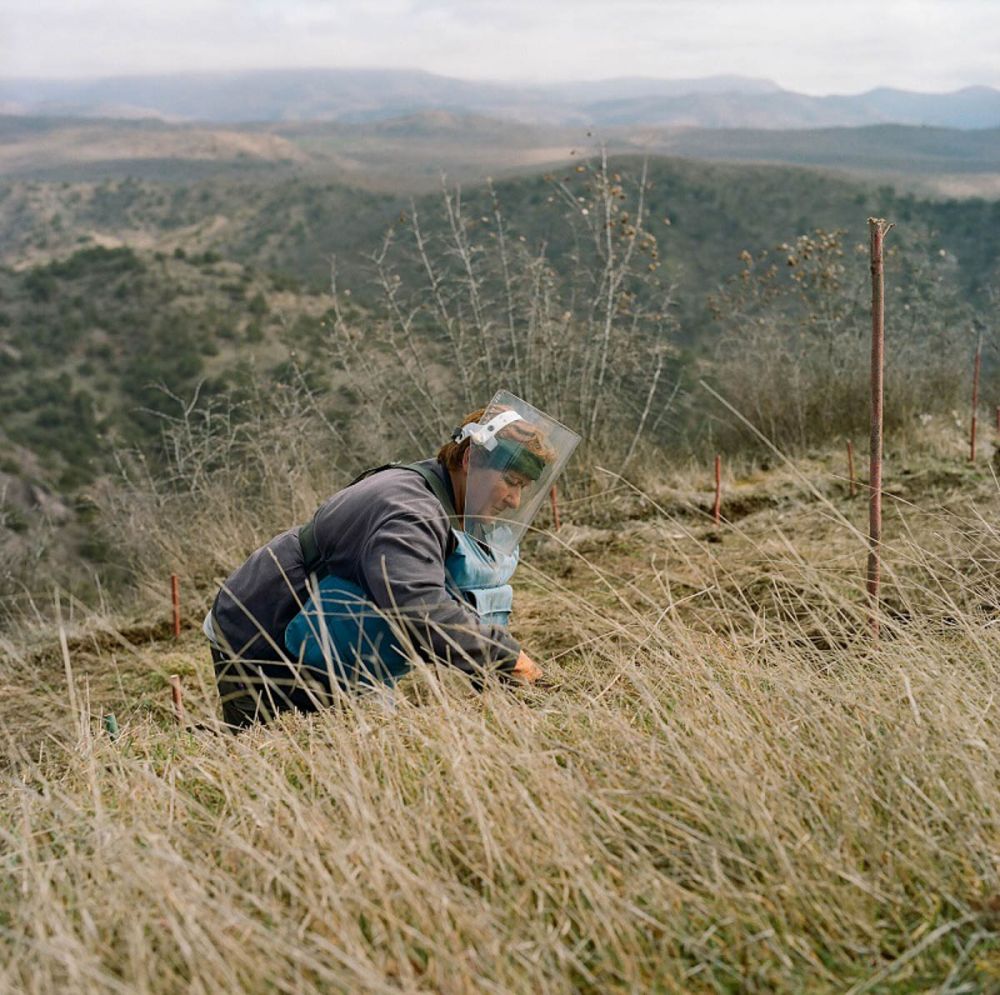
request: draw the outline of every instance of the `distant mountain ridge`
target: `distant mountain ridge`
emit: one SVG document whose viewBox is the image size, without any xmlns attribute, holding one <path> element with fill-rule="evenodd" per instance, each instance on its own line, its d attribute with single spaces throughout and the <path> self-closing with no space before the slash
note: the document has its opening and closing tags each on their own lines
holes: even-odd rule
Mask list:
<svg viewBox="0 0 1000 995">
<path fill-rule="evenodd" d="M 538 125 L 643 125 L 673 127 L 787 129 L 849 127 L 888 123 L 965 129 L 1000 128 L 1000 90 L 984 86 L 969 87 L 950 93 L 923 93 L 881 87 L 858 95 L 811 96 L 786 90 L 769 80 L 726 75 L 695 79 L 649 79 L 633 77 L 552 84 L 519 85 L 461 80 L 415 70 L 271 70 L 136 76 L 86 80 L 0 79 L 0 106 L 5 113 L 83 117 L 155 117 L 170 121 L 231 123 L 323 120 L 362 123 L 432 111 L 480 115 Z"/>
</svg>

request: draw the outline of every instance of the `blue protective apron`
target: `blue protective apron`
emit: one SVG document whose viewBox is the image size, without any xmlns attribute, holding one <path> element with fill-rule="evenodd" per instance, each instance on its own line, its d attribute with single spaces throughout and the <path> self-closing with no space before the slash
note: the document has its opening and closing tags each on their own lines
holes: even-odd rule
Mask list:
<svg viewBox="0 0 1000 995">
<path fill-rule="evenodd" d="M 483 623 L 507 626 L 513 603 L 513 590 L 509 582 L 518 564 L 518 549 L 511 554 L 499 553 L 481 543 L 464 531 L 452 530 L 452 535 L 457 539 L 456 549 L 446 558 L 445 567 L 449 588 L 473 609 Z"/>
<path fill-rule="evenodd" d="M 332 676 L 343 686 L 393 684 L 410 669 L 409 660 L 393 627 L 360 586 L 342 578 L 328 575 L 319 580 L 317 595 L 310 598 L 286 628 L 284 638 L 286 648 L 293 658 Z M 452 529 L 457 545 L 444 562 L 448 589 L 478 616 L 482 624 L 507 625 L 512 608 L 513 590 L 509 583 L 518 563 L 518 554 L 497 554 L 464 532 Z"/>
</svg>

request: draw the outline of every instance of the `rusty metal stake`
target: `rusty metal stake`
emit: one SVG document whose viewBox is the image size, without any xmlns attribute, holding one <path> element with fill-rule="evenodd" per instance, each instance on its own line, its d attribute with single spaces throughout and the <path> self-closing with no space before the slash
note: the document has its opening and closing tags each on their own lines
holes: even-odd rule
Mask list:
<svg viewBox="0 0 1000 995">
<path fill-rule="evenodd" d="M 976 454 L 977 410 L 978 406 L 981 363 L 982 336 L 980 332 L 975 355 L 973 379 L 971 424 L 970 429 L 970 462 L 975 462 Z"/>
<path fill-rule="evenodd" d="M 557 490 L 555 486 L 552 486 L 549 496 L 554 526 L 554 531 L 558 531 L 560 528 L 560 515 L 558 505 Z"/>
<path fill-rule="evenodd" d="M 183 726 L 185 722 L 185 713 L 183 701 L 183 693 L 180 675 L 172 674 L 169 679 L 175 720 L 179 726 Z"/>
<path fill-rule="evenodd" d="M 849 483 L 849 497 L 854 498 L 857 492 L 852 440 L 847 440 L 847 452 Z"/>
<path fill-rule="evenodd" d="M 870 490 L 869 513 L 869 551 L 867 567 L 867 592 L 869 601 L 870 623 L 873 639 L 877 642 L 880 634 L 879 611 L 882 522 L 882 479 L 884 368 L 884 237 L 894 225 L 882 219 L 869 218 L 872 320 L 871 373 L 871 434 L 869 486 Z"/>
<path fill-rule="evenodd" d="M 179 638 L 181 629 L 179 590 L 179 578 L 177 574 L 171 574 L 171 591 L 173 614 L 173 634 L 175 639 Z"/>
<path fill-rule="evenodd" d="M 716 527 L 720 526 L 721 520 L 721 457 L 718 453 L 715 457 L 715 495 L 713 509 L 713 520 Z"/>
</svg>

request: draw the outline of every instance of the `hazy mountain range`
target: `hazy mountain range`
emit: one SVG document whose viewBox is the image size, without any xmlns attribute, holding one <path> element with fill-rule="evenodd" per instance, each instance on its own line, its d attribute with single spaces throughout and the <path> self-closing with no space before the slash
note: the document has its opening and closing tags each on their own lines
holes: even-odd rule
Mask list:
<svg viewBox="0 0 1000 995">
<path fill-rule="evenodd" d="M 785 90 L 770 80 L 725 76 L 680 80 L 629 78 L 525 86 L 460 80 L 418 71 L 384 70 L 263 70 L 238 72 L 136 76 L 81 80 L 0 79 L 0 113 L 81 117 L 155 117 L 171 121 L 236 123 L 322 120 L 363 123 L 429 111 L 482 115 L 532 124 L 608 127 L 639 124 L 660 127 L 790 129 L 861 126 L 888 123 L 965 129 L 1000 128 L 1000 90 L 981 86 L 940 94 L 881 88 L 853 96 L 811 96 Z"/>
</svg>

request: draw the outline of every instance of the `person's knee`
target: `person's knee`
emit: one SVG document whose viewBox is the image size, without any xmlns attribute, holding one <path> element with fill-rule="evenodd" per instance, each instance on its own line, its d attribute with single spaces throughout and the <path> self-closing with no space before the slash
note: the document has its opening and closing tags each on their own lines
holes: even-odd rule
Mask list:
<svg viewBox="0 0 1000 995">
<path fill-rule="evenodd" d="M 260 696 L 255 692 L 253 675 L 248 673 L 248 666 L 245 662 L 233 658 L 213 647 L 212 658 L 214 672 L 222 709 L 223 723 L 234 729 L 242 729 L 267 719 Z"/>
</svg>

